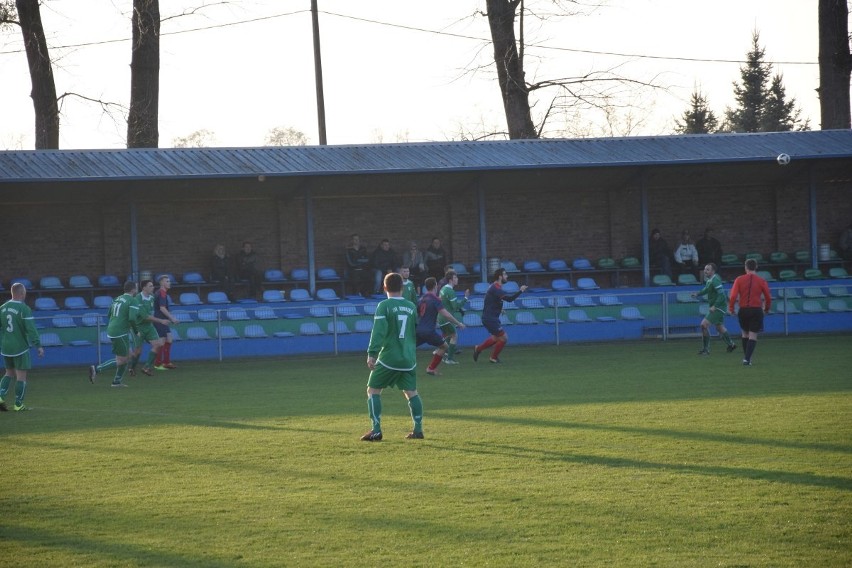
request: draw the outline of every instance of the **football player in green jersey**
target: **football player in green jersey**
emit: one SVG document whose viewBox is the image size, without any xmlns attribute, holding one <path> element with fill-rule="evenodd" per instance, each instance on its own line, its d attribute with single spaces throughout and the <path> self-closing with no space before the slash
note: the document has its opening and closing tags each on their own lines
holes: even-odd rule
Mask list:
<svg viewBox="0 0 852 568">
<path fill-rule="evenodd" d="M 466 290 L 463 298 L 459 298 L 454 287 L 458 285 L 458 276 L 454 269 L 446 270 L 445 277 L 447 283 L 440 289 L 439 296 L 444 307 L 450 314 L 463 313 L 463 307 L 468 300 L 470 295 L 470 289 Z M 448 343 L 448 349 L 444 359 L 444 364 L 458 364 L 454 357 L 456 352 L 457 336 L 456 328 L 453 323 L 447 320 L 443 315 L 439 315 L 438 319 L 438 323 L 444 336 Z"/>
<path fill-rule="evenodd" d="M 110 340 L 112 345 L 112 352 L 115 357 L 98 365 L 90 365 L 89 370 L 89 381 L 94 383 L 98 373 L 102 372 L 107 369 L 115 367 L 115 374 L 111 387 L 127 387 L 122 381 L 128 366 L 128 362 L 134 349 L 134 341 L 135 333 L 133 328 L 138 317 L 139 306 L 136 300 L 137 290 L 137 284 L 131 280 L 124 283 L 124 293 L 115 298 L 110 308 L 107 329 L 107 336 Z"/>
<path fill-rule="evenodd" d="M 406 266 L 400 267 L 399 272 L 403 279 L 402 297 L 416 305 L 418 296 L 415 285 L 410 279 L 410 268 Z"/>
<path fill-rule="evenodd" d="M 726 343 L 728 354 L 736 349 L 736 345 L 730 337 L 724 323 L 724 317 L 727 312 L 727 299 L 721 279 L 716 273 L 717 269 L 715 263 L 708 263 L 704 268 L 704 273 L 706 280 L 704 287 L 696 293 L 692 293 L 692 297 L 706 296 L 709 303 L 709 311 L 701 322 L 703 346 L 698 355 L 710 355 L 710 337 L 709 328 L 711 324 L 715 326 L 721 339 Z"/>
<path fill-rule="evenodd" d="M 141 293 L 136 297 L 139 307 L 136 324 L 139 339 L 130 367 L 134 367 L 141 355 L 143 342 L 148 342 L 151 347 L 145 364 L 141 370 L 145 375 L 152 376 L 153 372 L 152 368 L 158 352 L 166 339 L 160 337 L 154 325 L 155 322 L 168 327 L 170 320 L 154 316 L 154 283 L 150 279 L 143 282 Z"/>
<path fill-rule="evenodd" d="M 415 305 L 402 297 L 403 277 L 397 273 L 390 273 L 384 277 L 384 289 L 388 298 L 379 303 L 376 310 L 367 353 L 367 365 L 371 372 L 367 383 L 368 410 L 372 428 L 359 439 L 372 442 L 382 440 L 381 419 L 382 404 L 381 395 L 384 388 L 395 387 L 401 390 L 407 399 L 413 423 L 413 430 L 405 437 L 411 439 L 423 439 L 422 425 L 423 405 L 417 390 L 416 377 L 416 338 L 415 331 L 416 309 Z"/>
<path fill-rule="evenodd" d="M 0 411 L 6 411 L 5 397 L 9 389 L 12 377 L 16 378 L 14 411 L 25 411 L 30 409 L 23 402 L 26 394 L 28 370 L 32 368 L 29 347 L 36 347 L 39 358 L 44 356 L 44 350 L 40 343 L 40 338 L 35 325 L 31 309 L 25 304 L 26 288 L 21 282 L 15 282 L 11 288 L 12 298 L 0 307 L 0 352 L 4 359 L 5 372 L 0 382 Z"/>
</svg>

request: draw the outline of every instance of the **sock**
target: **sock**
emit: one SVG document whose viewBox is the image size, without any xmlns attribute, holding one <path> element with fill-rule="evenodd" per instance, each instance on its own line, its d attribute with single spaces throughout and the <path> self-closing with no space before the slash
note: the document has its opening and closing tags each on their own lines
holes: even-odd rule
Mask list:
<svg viewBox="0 0 852 568">
<path fill-rule="evenodd" d="M 116 373 L 113 382 L 115 384 L 121 383 L 121 382 L 126 371 L 128 366 L 126 363 L 121 365 L 117 365 L 116 369 Z"/>
<path fill-rule="evenodd" d="M 750 362 L 754 351 L 755 350 L 757 341 L 749 339 L 747 345 L 745 352 L 745 359 Z"/>
<path fill-rule="evenodd" d="M 442 355 L 438 354 L 434 354 L 432 359 L 427 369 L 430 370 L 435 370 L 442 360 Z"/>
<path fill-rule="evenodd" d="M 154 364 L 156 366 L 161 366 L 163 363 L 163 352 L 164 350 L 162 346 L 161 348 L 156 354 Z"/>
<path fill-rule="evenodd" d="M 19 378 L 16 383 L 15 394 L 15 404 L 18 406 L 22 405 L 26 393 L 27 381 L 21 381 Z"/>
<path fill-rule="evenodd" d="M 449 345 L 446 356 L 448 360 L 454 360 L 454 358 L 456 351 L 456 344 L 454 343 L 449 343 Z"/>
<path fill-rule="evenodd" d="M 170 351 L 171 351 L 172 343 L 168 342 L 163 345 L 162 350 L 162 360 L 165 365 L 171 364 Z"/>
<path fill-rule="evenodd" d="M 703 349 L 707 351 L 709 351 L 710 338 L 709 334 L 702 336 L 703 344 Z"/>
<path fill-rule="evenodd" d="M 148 354 L 148 355 L 145 366 L 150 369 L 156 358 L 157 354 L 157 353 L 152 350 Z"/>
<path fill-rule="evenodd" d="M 368 395 L 368 410 L 373 432 L 381 432 L 381 418 L 382 406 L 381 395 L 378 394 Z"/>
<path fill-rule="evenodd" d="M 117 362 L 115 358 L 102 362 L 100 365 L 96 366 L 96 372 L 100 373 L 105 370 L 113 367 L 117 365 Z"/>
<path fill-rule="evenodd" d="M 501 342 L 496 342 L 496 345 L 493 351 L 491 358 L 493 359 L 497 359 L 502 350 L 504 349 L 506 345 L 506 341 L 499 341 Z"/>
<path fill-rule="evenodd" d="M 492 346 L 498 342 L 492 337 L 490 337 L 487 339 L 481 344 L 476 347 L 477 351 L 482 352 Z"/>
<path fill-rule="evenodd" d="M 4 375 L 2 379 L 0 379 L 0 398 L 4 397 L 8 391 L 11 380 L 11 377 L 8 375 Z"/>
<path fill-rule="evenodd" d="M 726 343 L 726 345 L 730 346 L 734 345 L 734 343 L 730 337 L 729 332 L 725 332 L 721 335 L 721 339 Z"/>
<path fill-rule="evenodd" d="M 748 343 L 748 338 L 743 336 L 742 341 L 742 348 L 744 356 L 744 358 L 747 358 L 746 355 Z"/>
<path fill-rule="evenodd" d="M 136 367 L 138 363 L 139 357 L 138 355 L 132 355 L 130 359 L 129 365 L 129 369 L 134 370 L 135 370 Z"/>
<path fill-rule="evenodd" d="M 408 402 L 413 422 L 413 432 L 422 432 L 422 425 L 423 407 L 421 398 L 417 395 L 408 400 Z"/>
</svg>

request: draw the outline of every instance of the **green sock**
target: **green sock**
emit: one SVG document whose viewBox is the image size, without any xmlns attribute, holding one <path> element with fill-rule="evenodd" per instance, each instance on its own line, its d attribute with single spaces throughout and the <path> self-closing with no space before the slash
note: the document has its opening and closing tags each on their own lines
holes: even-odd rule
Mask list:
<svg viewBox="0 0 852 568">
<path fill-rule="evenodd" d="M 721 337 L 724 342 L 729 346 L 733 345 L 734 343 L 731 339 L 729 333 L 725 332 Z"/>
<path fill-rule="evenodd" d="M 15 393 L 16 395 L 15 400 L 15 404 L 18 406 L 22 405 L 26 392 L 27 382 L 19 380 L 16 383 Z"/>
<path fill-rule="evenodd" d="M 95 368 L 99 374 L 100 373 L 107 369 L 111 368 L 116 366 L 117 362 L 115 358 L 103 362 Z"/>
<path fill-rule="evenodd" d="M 151 368 L 156 358 L 156 352 L 152 350 L 148 353 L 148 355 L 145 366 L 149 368 Z"/>
<path fill-rule="evenodd" d="M 408 400 L 408 401 L 413 422 L 413 432 L 422 432 L 423 407 L 421 398 L 417 395 Z"/>
<path fill-rule="evenodd" d="M 372 425 L 372 432 L 381 432 L 381 418 L 382 406 L 381 395 L 378 394 L 368 395 L 368 409 L 369 415 Z"/>
<path fill-rule="evenodd" d="M 456 344 L 454 343 L 449 343 L 448 346 L 447 355 L 447 359 L 450 360 L 454 360 L 454 358 L 456 351 Z"/>
<path fill-rule="evenodd" d="M 4 397 L 8 391 L 11 380 L 11 377 L 8 375 L 4 375 L 0 382 L 0 398 Z"/>
<path fill-rule="evenodd" d="M 710 338 L 709 333 L 708 335 L 704 335 L 702 336 L 703 344 L 703 349 L 709 351 Z"/>
<path fill-rule="evenodd" d="M 113 383 L 116 384 L 121 383 L 122 380 L 127 368 L 127 363 L 121 365 L 117 365 L 116 370 L 116 374 Z"/>
</svg>

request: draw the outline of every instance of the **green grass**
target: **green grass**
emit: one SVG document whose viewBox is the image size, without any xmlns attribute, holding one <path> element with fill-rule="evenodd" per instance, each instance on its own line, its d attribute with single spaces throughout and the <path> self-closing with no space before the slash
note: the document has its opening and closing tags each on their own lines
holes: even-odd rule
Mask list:
<svg viewBox="0 0 852 568">
<path fill-rule="evenodd" d="M 697 341 L 680 341 L 507 348 L 502 366 L 471 362 L 468 348 L 457 367 L 442 366 L 442 378 L 419 377 L 425 408 L 425 440 L 403 440 L 411 422 L 401 393 L 387 390 L 384 396 L 384 442 L 369 444 L 357 440 L 369 428 L 365 399 L 366 368 L 363 355 L 185 364 L 175 371 L 128 380 L 130 389 L 110 389 L 108 376 L 89 386 L 82 369 L 33 370 L 28 398 L 32 413 L 0 413 L 3 483 L 0 493 L 0 565 L 43 566 L 766 566 L 850 566 L 852 560 L 852 343 L 849 336 L 762 339 L 752 368 L 742 368 L 739 353 L 728 355 L 716 340 L 711 358 L 697 358 Z"/>
</svg>

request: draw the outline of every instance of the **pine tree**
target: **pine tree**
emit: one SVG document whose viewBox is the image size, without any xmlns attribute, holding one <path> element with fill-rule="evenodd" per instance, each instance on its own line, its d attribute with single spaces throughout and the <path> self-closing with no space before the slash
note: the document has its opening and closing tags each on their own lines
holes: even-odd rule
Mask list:
<svg viewBox="0 0 852 568">
<path fill-rule="evenodd" d="M 718 128 L 718 121 L 713 111 L 709 109 L 707 98 L 697 89 L 692 94 L 690 104 L 690 108 L 683 113 L 681 120 L 676 120 L 676 132 L 680 134 L 704 134 L 716 132 Z"/>
<path fill-rule="evenodd" d="M 752 49 L 747 55 L 747 62 L 740 70 L 742 83 L 734 83 L 734 93 L 737 104 L 736 108 L 726 110 L 726 119 L 723 130 L 735 132 L 763 132 L 786 131 L 797 129 L 803 130 L 808 128 L 807 123 L 801 123 L 800 110 L 795 107 L 795 98 L 787 102 L 781 74 L 776 74 L 773 78 L 771 64 L 765 62 L 765 50 L 759 46 L 759 33 L 754 31 Z"/>
</svg>

